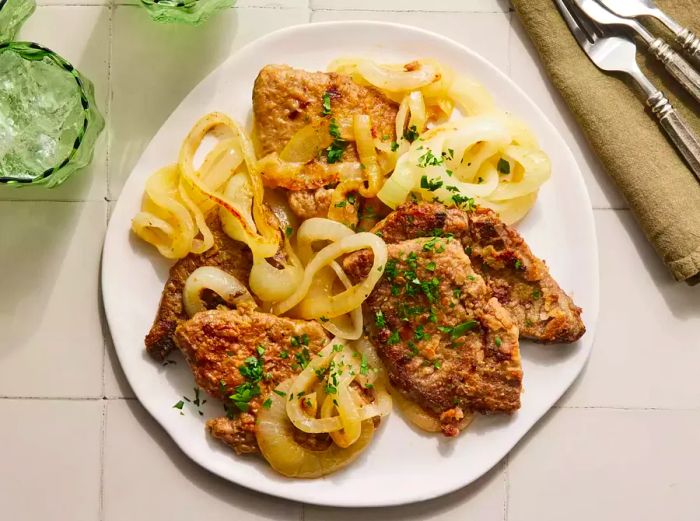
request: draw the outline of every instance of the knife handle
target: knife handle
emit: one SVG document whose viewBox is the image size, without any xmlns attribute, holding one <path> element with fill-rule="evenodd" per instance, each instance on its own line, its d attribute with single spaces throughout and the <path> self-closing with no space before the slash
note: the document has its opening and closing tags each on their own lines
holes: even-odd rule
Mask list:
<svg viewBox="0 0 700 521">
<path fill-rule="evenodd" d="M 676 40 L 687 54 L 693 64 L 700 68 L 700 38 L 687 28 L 683 28 L 676 36 Z"/>
<path fill-rule="evenodd" d="M 660 60 L 671 75 L 700 103 L 700 74 L 685 60 L 677 53 L 661 38 L 656 38 L 650 45 L 650 50 L 654 56 Z"/>
<path fill-rule="evenodd" d="M 658 91 L 647 98 L 647 103 L 659 121 L 659 123 L 676 148 L 686 161 L 694 175 L 700 180 L 700 143 L 695 135 L 665 97 L 661 91 Z"/>
</svg>

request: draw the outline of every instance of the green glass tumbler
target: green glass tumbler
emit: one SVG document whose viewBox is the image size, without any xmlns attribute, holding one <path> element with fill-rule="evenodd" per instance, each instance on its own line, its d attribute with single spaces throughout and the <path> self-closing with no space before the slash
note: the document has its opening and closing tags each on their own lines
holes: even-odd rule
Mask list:
<svg viewBox="0 0 700 521">
<path fill-rule="evenodd" d="M 74 173 L 90 163 L 97 138 L 104 127 L 104 119 L 97 110 L 92 83 L 81 74 L 67 61 L 52 51 L 35 43 L 25 42 L 7 42 L 0 44 L 0 130 L 0 182 L 13 185 L 43 185 L 47 187 L 58 186 Z"/>
<path fill-rule="evenodd" d="M 183 23 L 193 25 L 199 25 L 203 23 L 220 10 L 234 6 L 235 0 L 140 0 L 153 20 L 158 22 L 167 23 Z"/>
<path fill-rule="evenodd" d="M 36 7 L 35 0 L 0 0 L 0 42 L 4 42 L 14 40 L 16 34 L 23 23 L 34 11 Z"/>
</svg>

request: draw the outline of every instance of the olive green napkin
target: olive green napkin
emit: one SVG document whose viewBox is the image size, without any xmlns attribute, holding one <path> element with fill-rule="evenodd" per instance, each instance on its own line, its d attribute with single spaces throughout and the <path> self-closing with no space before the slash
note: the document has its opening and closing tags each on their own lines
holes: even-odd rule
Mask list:
<svg viewBox="0 0 700 521">
<path fill-rule="evenodd" d="M 597 69 L 578 46 L 552 0 L 511 0 L 521 22 L 533 42 L 554 85 L 561 93 L 597 155 L 627 201 L 647 237 L 675 278 L 692 284 L 700 282 L 700 184 L 662 132 L 655 119 L 643 103 L 643 97 L 631 80 L 622 75 L 605 73 Z M 700 137 L 700 105 L 691 98 L 639 44 L 638 62 L 656 86 L 662 90 L 696 133 Z M 685 26 L 700 33 L 700 7 L 697 0 L 658 0 L 658 5 Z M 654 21 L 643 20 L 653 33 L 671 42 L 674 36 Z"/>
</svg>

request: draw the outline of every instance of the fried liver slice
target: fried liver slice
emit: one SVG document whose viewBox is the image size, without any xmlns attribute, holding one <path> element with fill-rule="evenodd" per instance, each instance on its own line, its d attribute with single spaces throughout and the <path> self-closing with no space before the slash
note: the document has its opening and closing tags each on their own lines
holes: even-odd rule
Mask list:
<svg viewBox="0 0 700 521">
<path fill-rule="evenodd" d="M 364 304 L 365 322 L 369 337 L 386 367 L 392 385 L 410 399 L 440 419 L 443 433 L 452 437 L 459 433 L 458 425 L 466 412 L 497 413 L 511 413 L 519 408 L 522 380 L 517 328 L 510 315 L 491 294 L 483 279 L 473 269 L 458 240 L 447 238 L 421 238 L 388 245 L 389 260 L 384 268 L 384 274 Z M 367 276 L 373 260 L 371 251 L 364 250 L 345 258 L 344 268 L 352 279 L 358 280 Z"/>
<path fill-rule="evenodd" d="M 296 132 L 308 125 L 328 122 L 332 118 L 338 121 L 350 121 L 354 115 L 370 115 L 373 137 L 388 141 L 395 140 L 395 119 L 399 106 L 376 89 L 356 84 L 348 75 L 338 73 L 310 72 L 292 68 L 286 65 L 268 65 L 261 70 L 255 82 L 253 92 L 253 106 L 256 138 L 262 155 L 281 151 Z M 326 159 L 322 157 L 308 163 L 301 174 L 280 187 L 291 190 L 288 195 L 292 210 L 302 219 L 327 215 L 332 191 L 328 187 L 339 181 L 337 174 L 328 173 Z M 349 141 L 339 162 L 353 162 L 360 161 L 354 143 Z M 323 115 L 323 98 L 325 93 L 331 98 L 331 115 Z"/>
<path fill-rule="evenodd" d="M 175 347 L 172 336 L 178 324 L 187 318 L 182 301 L 182 292 L 185 282 L 191 273 L 201 266 L 211 266 L 218 267 L 234 276 L 243 283 L 247 283 L 250 270 L 252 266 L 252 254 L 246 245 L 228 237 L 222 228 L 218 216 L 215 212 L 207 221 L 214 237 L 214 247 L 201 254 L 190 254 L 178 261 L 171 267 L 168 279 L 164 287 L 161 299 L 154 322 L 145 339 L 146 350 L 156 361 L 163 361 L 169 352 Z"/>
<path fill-rule="evenodd" d="M 437 203 L 409 203 L 400 207 L 377 225 L 372 231 L 381 235 L 387 243 L 394 243 L 421 236 L 450 235 L 461 242 L 475 269 L 485 280 L 496 298 L 512 315 L 520 331 L 521 337 L 544 343 L 568 343 L 576 341 L 585 333 L 585 326 L 581 318 L 581 310 L 551 276 L 544 261 L 535 256 L 518 232 L 501 221 L 493 211 L 479 207 L 472 211 L 467 211 Z"/>
<path fill-rule="evenodd" d="M 201 312 L 178 326 L 174 337 L 193 373 L 198 386 L 214 397 L 225 402 L 233 414 L 231 418 L 225 416 L 207 421 L 207 430 L 238 453 L 252 453 L 258 451 L 254 430 L 256 415 L 266 398 L 279 383 L 301 371 L 296 355 L 309 358 L 322 349 L 328 341 L 326 333 L 319 323 L 314 321 L 295 320 L 245 308 L 233 310 L 218 309 Z M 248 401 L 248 411 L 239 412 L 228 398 L 246 379 L 239 371 L 249 357 L 259 358 L 264 374 L 259 382 L 260 394 Z M 261 355 L 258 347 L 265 351 Z"/>
</svg>

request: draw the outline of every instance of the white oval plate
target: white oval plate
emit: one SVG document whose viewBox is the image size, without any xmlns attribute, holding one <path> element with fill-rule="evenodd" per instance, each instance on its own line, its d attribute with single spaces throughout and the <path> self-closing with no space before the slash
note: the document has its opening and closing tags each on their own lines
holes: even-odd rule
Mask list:
<svg viewBox="0 0 700 521">
<path fill-rule="evenodd" d="M 275 32 L 243 48 L 214 71 L 187 96 L 154 137 L 124 186 L 108 227 L 102 259 L 102 286 L 105 310 L 119 360 L 138 399 L 190 458 L 217 475 L 246 487 L 280 497 L 322 505 L 357 507 L 403 504 L 433 498 L 469 484 L 493 467 L 564 393 L 582 369 L 591 349 L 598 310 L 598 281 L 597 248 L 591 204 L 580 172 L 568 147 L 547 118 L 516 84 L 477 54 L 442 36 L 406 26 L 371 22 L 339 22 L 297 26 Z M 546 259 L 554 276 L 583 309 L 588 333 L 574 345 L 558 347 L 523 343 L 524 392 L 520 411 L 512 416 L 479 417 L 457 440 L 421 433 L 408 426 L 396 411 L 383 424 L 367 452 L 347 469 L 318 480 L 290 480 L 275 474 L 261 458 L 238 456 L 204 432 L 205 419 L 222 414 L 221 404 L 210 401 L 203 408 L 203 417 L 188 403 L 182 416 L 173 406 L 183 395 L 193 397 L 193 377 L 179 355 L 172 355 L 179 363 L 162 367 L 145 355 L 143 338 L 151 326 L 170 264 L 130 233 L 130 220 L 139 210 L 146 177 L 159 167 L 174 162 L 182 139 L 196 120 L 209 111 L 222 111 L 243 122 L 250 123 L 252 85 L 259 70 L 266 64 L 275 63 L 322 71 L 332 59 L 346 55 L 363 55 L 387 62 L 401 62 L 431 56 L 482 82 L 493 93 L 499 105 L 522 118 L 532 127 L 552 161 L 553 176 L 541 191 L 535 207 L 518 228 L 536 254 Z"/>
</svg>

